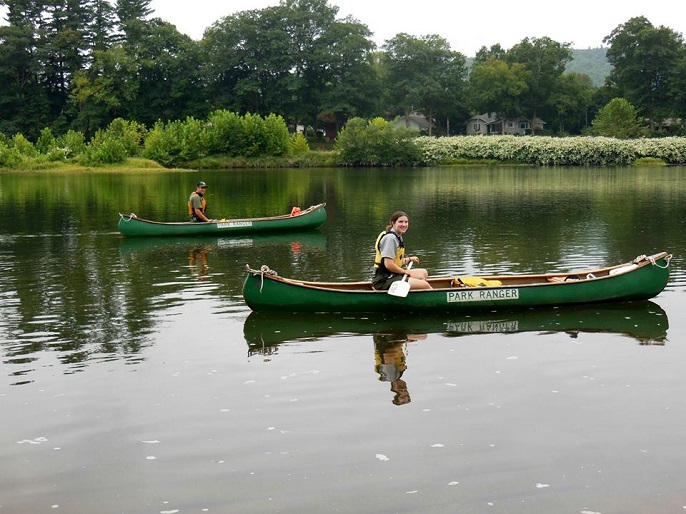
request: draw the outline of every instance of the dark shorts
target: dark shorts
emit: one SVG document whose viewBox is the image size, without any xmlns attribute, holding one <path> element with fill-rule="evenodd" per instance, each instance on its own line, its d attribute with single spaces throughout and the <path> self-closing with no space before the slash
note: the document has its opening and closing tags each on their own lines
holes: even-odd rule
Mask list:
<svg viewBox="0 0 686 514">
<path fill-rule="evenodd" d="M 372 286 L 377 290 L 386 290 L 390 289 L 391 285 L 395 282 L 402 280 L 404 275 L 400 274 L 375 274 L 372 280 Z"/>
</svg>

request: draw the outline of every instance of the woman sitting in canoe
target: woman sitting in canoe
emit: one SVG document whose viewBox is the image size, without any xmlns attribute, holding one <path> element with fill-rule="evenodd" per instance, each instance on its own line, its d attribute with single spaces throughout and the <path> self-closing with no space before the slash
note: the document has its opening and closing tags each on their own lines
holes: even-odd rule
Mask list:
<svg viewBox="0 0 686 514">
<path fill-rule="evenodd" d="M 406 257 L 403 235 L 408 229 L 409 221 L 406 213 L 399 211 L 391 215 L 390 222 L 385 231 L 378 235 L 375 245 L 374 276 L 371 282 L 375 290 L 388 290 L 394 282 L 401 280 L 407 275 L 411 289 L 433 289 L 427 281 L 428 273 L 426 269 L 419 268 L 407 269 L 406 266 L 410 263 L 420 263 L 417 256 Z"/>
</svg>

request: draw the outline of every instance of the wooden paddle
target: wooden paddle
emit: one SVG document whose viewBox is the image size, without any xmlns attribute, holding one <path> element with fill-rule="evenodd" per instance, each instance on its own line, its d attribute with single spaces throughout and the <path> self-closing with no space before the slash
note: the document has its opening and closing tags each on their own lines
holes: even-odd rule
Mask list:
<svg viewBox="0 0 686 514">
<path fill-rule="evenodd" d="M 409 275 L 405 274 L 401 280 L 392 283 L 388 291 L 388 294 L 393 296 L 400 297 L 406 297 L 410 290 L 410 285 L 407 280 Z M 408 272 L 411 268 L 413 263 L 414 262 L 410 261 L 407 267 Z"/>
</svg>

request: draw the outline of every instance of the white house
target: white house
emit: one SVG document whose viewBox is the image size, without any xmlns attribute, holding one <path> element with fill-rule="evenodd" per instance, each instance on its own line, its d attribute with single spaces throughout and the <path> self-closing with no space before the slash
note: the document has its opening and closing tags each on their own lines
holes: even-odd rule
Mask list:
<svg viewBox="0 0 686 514">
<path fill-rule="evenodd" d="M 523 117 L 509 118 L 505 119 L 496 117 L 495 113 L 478 114 L 471 118 L 467 123 L 466 131 L 468 135 L 477 135 L 481 134 L 486 135 L 525 135 L 532 133 L 532 123 L 530 119 Z M 536 131 L 544 129 L 545 122 L 539 118 L 535 118 L 533 123 Z"/>
<path fill-rule="evenodd" d="M 431 126 L 431 124 L 427 118 L 423 115 L 417 112 L 413 112 L 406 116 L 399 116 L 393 121 L 393 125 L 397 127 L 406 127 L 417 131 L 424 132 L 428 133 Z"/>
</svg>

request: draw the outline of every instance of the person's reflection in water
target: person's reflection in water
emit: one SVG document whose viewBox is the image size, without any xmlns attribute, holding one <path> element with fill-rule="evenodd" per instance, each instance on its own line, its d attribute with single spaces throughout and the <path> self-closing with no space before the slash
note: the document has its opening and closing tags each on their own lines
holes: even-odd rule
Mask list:
<svg viewBox="0 0 686 514">
<path fill-rule="evenodd" d="M 395 393 L 393 398 L 392 403 L 396 405 L 402 405 L 410 403 L 411 399 L 408 391 L 406 382 L 401 378 L 407 367 L 404 347 L 404 343 L 426 339 L 426 334 L 402 334 L 378 333 L 373 335 L 375 350 L 375 358 L 376 364 L 375 369 L 379 376 L 379 381 L 390 382 L 391 386 L 390 390 Z"/>
<path fill-rule="evenodd" d="M 207 280 L 207 276 L 209 271 L 209 266 L 207 257 L 207 253 L 212 249 L 211 245 L 203 245 L 194 247 L 191 249 L 189 257 L 189 262 L 191 273 L 197 275 L 200 281 Z"/>
</svg>

